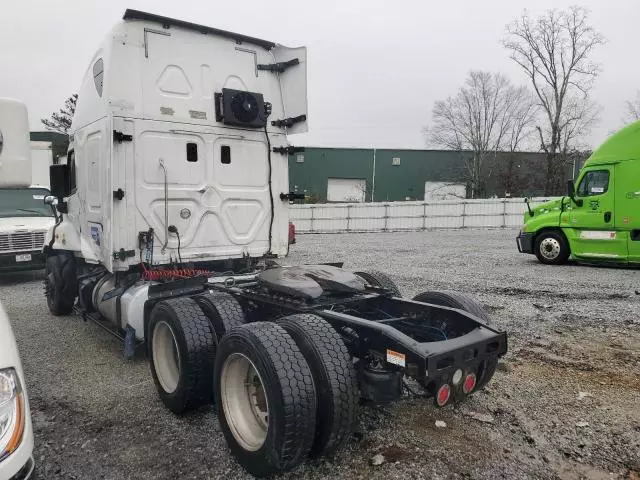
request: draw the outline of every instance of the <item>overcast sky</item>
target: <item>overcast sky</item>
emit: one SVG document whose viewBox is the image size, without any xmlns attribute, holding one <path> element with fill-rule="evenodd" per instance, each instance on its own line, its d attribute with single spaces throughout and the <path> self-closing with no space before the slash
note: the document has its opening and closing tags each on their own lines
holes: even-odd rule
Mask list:
<svg viewBox="0 0 640 480">
<path fill-rule="evenodd" d="M 215 1 L 195 0 L 2 0 L 0 19 L 0 96 L 19 98 L 28 105 L 32 129 L 43 129 L 39 120 L 59 108 L 67 96 L 77 90 L 92 55 L 112 25 L 120 19 L 126 8 L 133 8 L 262 38 L 289 46 L 307 45 L 308 55 L 310 134 L 291 138 L 293 144 L 340 146 L 422 148 L 425 144 L 420 130 L 430 122 L 433 102 L 454 93 L 463 82 L 469 69 L 481 69 L 504 73 L 516 83 L 526 84 L 526 78 L 510 60 L 501 42 L 507 24 L 527 7 L 533 15 L 553 7 L 566 7 L 578 2 L 561 0 L 458 0 L 452 1 L 392 0 L 272 0 Z M 594 97 L 603 107 L 602 119 L 587 141 L 593 145 L 600 143 L 609 132 L 621 126 L 624 115 L 624 102 L 633 98 L 640 87 L 640 66 L 636 45 L 640 23 L 640 0 L 583 0 L 578 3 L 591 9 L 591 22 L 608 40 L 592 57 L 601 63 L 603 70 L 595 85 Z"/>
</svg>

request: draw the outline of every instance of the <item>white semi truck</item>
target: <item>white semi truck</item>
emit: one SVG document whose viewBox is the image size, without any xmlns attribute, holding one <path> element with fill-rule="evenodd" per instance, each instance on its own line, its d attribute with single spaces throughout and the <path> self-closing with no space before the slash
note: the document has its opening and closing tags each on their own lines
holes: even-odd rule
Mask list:
<svg viewBox="0 0 640 480">
<path fill-rule="evenodd" d="M 457 293 L 423 292 L 413 300 L 403 299 L 394 283 L 381 272 L 346 272 L 340 264 L 281 267 L 274 260 L 287 254 L 289 201 L 287 157 L 298 149 L 288 144 L 287 135 L 307 131 L 306 48 L 286 48 L 273 42 L 129 9 L 92 57 L 80 89 L 66 164 L 51 166 L 51 190 L 60 216 L 45 239 L 46 270 L 45 291 L 50 311 L 57 315 L 71 314 L 74 309 L 125 340 L 125 354 L 144 342 L 156 388 L 163 403 L 176 414 L 212 402 L 217 406 L 222 430 L 234 456 L 251 474 L 263 476 L 293 468 L 309 455 L 329 454 L 349 439 L 357 414 L 358 399 L 389 401 L 402 397 L 404 376 L 416 379 L 438 407 L 462 400 L 487 384 L 507 347 L 505 334 L 487 325 L 488 315 L 472 300 Z"/>
<path fill-rule="evenodd" d="M 28 118 L 26 106 L 20 102 L 12 99 L 0 98 L 0 272 L 36 269 L 44 269 L 44 255 L 42 251 L 46 231 L 54 224 L 55 219 L 52 207 L 44 203 L 44 198 L 50 194 L 49 189 L 48 168 L 52 161 L 51 142 L 30 142 Z"/>
</svg>

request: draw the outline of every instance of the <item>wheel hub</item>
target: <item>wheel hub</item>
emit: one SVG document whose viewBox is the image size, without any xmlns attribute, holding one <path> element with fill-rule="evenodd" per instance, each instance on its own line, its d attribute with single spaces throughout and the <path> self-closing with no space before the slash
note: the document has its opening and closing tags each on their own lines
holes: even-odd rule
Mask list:
<svg viewBox="0 0 640 480">
<path fill-rule="evenodd" d="M 180 357 L 176 339 L 172 329 L 165 320 L 159 322 L 154 329 L 152 339 L 152 350 L 154 367 L 158 381 L 165 392 L 170 394 L 176 390 L 178 386 L 180 374 Z"/>
<path fill-rule="evenodd" d="M 558 240 L 554 238 L 546 238 L 541 241 L 540 247 L 540 252 L 542 256 L 549 260 L 554 260 L 559 256 L 561 248 L 560 244 Z"/>
<path fill-rule="evenodd" d="M 267 436 L 269 421 L 269 408 L 268 401 L 262 380 L 253 362 L 243 354 L 234 353 L 226 359 L 221 372 L 220 385 L 220 391 L 222 407 L 222 412 L 235 439 L 243 448 L 249 451 L 257 451 L 264 443 Z"/>
</svg>

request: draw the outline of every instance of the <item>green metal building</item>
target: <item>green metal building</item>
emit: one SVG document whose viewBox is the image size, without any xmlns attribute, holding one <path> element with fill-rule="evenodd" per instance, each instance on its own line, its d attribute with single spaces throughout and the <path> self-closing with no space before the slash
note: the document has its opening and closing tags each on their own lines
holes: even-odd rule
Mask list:
<svg viewBox="0 0 640 480">
<path fill-rule="evenodd" d="M 305 194 L 313 201 L 319 202 L 332 201 L 330 189 L 332 184 L 351 181 L 353 188 L 362 188 L 364 201 L 390 201 L 421 200 L 425 199 L 425 186 L 427 182 L 433 183 L 440 182 L 456 184 L 469 193 L 467 161 L 472 157 L 469 151 L 423 150 L 408 150 L 306 147 L 305 152 L 289 156 L 289 178 L 291 191 Z M 510 196 L 515 197 L 544 195 L 546 162 L 544 154 L 536 152 L 500 152 L 485 162 L 483 176 L 486 180 L 477 196 L 488 197 L 499 197 Z M 572 170 L 571 166 L 567 170 L 568 178 L 572 178 Z"/>
</svg>

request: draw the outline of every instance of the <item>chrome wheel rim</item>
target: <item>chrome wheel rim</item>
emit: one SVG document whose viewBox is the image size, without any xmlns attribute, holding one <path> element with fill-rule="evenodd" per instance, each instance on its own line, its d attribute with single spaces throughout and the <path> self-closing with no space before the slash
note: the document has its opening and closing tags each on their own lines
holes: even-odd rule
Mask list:
<svg viewBox="0 0 640 480">
<path fill-rule="evenodd" d="M 179 382 L 180 372 L 180 357 L 176 339 L 173 331 L 166 321 L 159 321 L 155 328 L 152 336 L 153 361 L 156 375 L 161 386 L 166 393 L 173 393 L 177 388 Z"/>
<path fill-rule="evenodd" d="M 555 260 L 559 256 L 561 248 L 560 242 L 554 238 L 549 237 L 542 240 L 540 244 L 540 252 L 543 257 L 549 260 Z"/>
<path fill-rule="evenodd" d="M 263 382 L 253 362 L 243 354 L 233 353 L 225 361 L 221 370 L 220 393 L 223 413 L 231 432 L 238 443 L 247 451 L 256 451 L 261 448 L 267 437 L 269 417 L 269 408 Z"/>
</svg>

